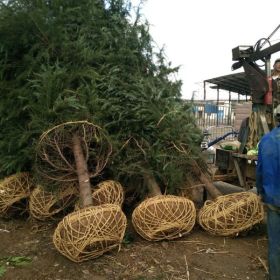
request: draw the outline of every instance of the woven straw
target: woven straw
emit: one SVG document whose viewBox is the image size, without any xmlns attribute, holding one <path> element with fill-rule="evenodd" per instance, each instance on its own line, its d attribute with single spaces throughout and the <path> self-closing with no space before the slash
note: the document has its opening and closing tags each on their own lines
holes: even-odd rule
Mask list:
<svg viewBox="0 0 280 280">
<path fill-rule="evenodd" d="M 142 236 L 145 239 L 151 241 L 157 241 L 165 239 L 174 239 L 182 236 L 190 232 L 195 224 L 196 216 L 196 211 L 193 202 L 187 198 L 169 195 L 160 195 L 145 200 L 135 209 L 132 215 L 132 222 L 134 227 L 138 234 Z"/>
<path fill-rule="evenodd" d="M 207 231 L 212 234 L 216 235 L 227 236 L 231 236 L 238 235 L 240 232 L 250 228 L 254 225 L 262 221 L 264 217 L 264 210 L 259 198 L 256 194 L 249 192 L 242 192 L 222 196 L 218 197 L 215 201 L 206 201 L 204 206 L 200 211 L 198 217 L 199 224 Z"/>
<path fill-rule="evenodd" d="M 41 135 L 37 148 L 37 155 L 35 167 L 36 174 L 40 178 L 40 182 L 46 185 L 50 185 L 56 182 L 78 182 L 75 157 L 73 153 L 73 139 L 74 135 L 79 136 L 87 165 L 90 178 L 97 177 L 107 164 L 112 151 L 112 147 L 103 129 L 93 124 L 86 121 L 76 121 L 61 124 L 52 128 Z"/>
<path fill-rule="evenodd" d="M 119 247 L 123 239 L 127 223 L 126 217 L 119 206 L 110 204 L 105 204 L 107 205 L 88 207 L 67 215 L 58 225 L 53 236 L 53 241 L 55 246 L 59 252 L 74 262 L 80 262 L 100 256 L 106 252 Z"/>
<path fill-rule="evenodd" d="M 58 192 L 56 193 L 44 190 L 42 186 L 38 185 L 32 192 L 30 198 L 29 204 L 29 208 L 31 216 L 39 220 L 45 220 L 52 217 L 68 207 L 73 204 L 77 197 L 78 192 L 77 185 L 72 183 L 60 187 Z"/>
<path fill-rule="evenodd" d="M 108 180 L 101 182 L 97 185 L 95 190 L 94 191 L 92 196 L 93 198 L 93 205 L 111 204 L 115 204 L 121 206 L 124 200 L 124 192 L 123 188 L 119 182 L 111 180 Z"/>
<path fill-rule="evenodd" d="M 26 211 L 26 204 L 22 201 L 29 197 L 31 190 L 32 186 L 30 177 L 28 173 L 21 173 L 15 174 L 6 178 L 0 182 L 0 216 L 9 216 L 14 212 L 19 211 L 23 212 Z"/>
<path fill-rule="evenodd" d="M 120 206 L 121 207 L 124 200 L 124 192 L 123 188 L 119 182 L 112 180 L 107 180 L 99 183 L 94 189 L 92 194 L 93 202 L 93 206 L 97 206 L 105 204 L 115 204 Z M 81 209 L 79 202 L 77 202 L 75 206 L 75 210 L 77 210 Z"/>
</svg>

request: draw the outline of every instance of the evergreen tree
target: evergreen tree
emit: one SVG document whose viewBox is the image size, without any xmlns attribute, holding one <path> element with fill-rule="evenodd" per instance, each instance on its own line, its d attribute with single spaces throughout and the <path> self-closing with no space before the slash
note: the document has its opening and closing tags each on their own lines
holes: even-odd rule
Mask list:
<svg viewBox="0 0 280 280">
<path fill-rule="evenodd" d="M 86 120 L 105 128 L 110 135 L 113 146 L 113 159 L 106 171 L 125 183 L 141 181 L 144 175 L 149 175 L 170 191 L 183 183 L 188 172 L 192 167 L 192 160 L 199 157 L 198 144 L 201 138 L 201 133 L 195 124 L 190 105 L 181 100 L 181 82 L 173 78 L 179 68 L 172 68 L 170 63 L 166 62 L 162 51 L 155 51 L 149 31 L 149 24 L 142 20 L 139 9 L 132 23 L 132 7 L 130 1 L 120 0 L 67 0 L 12 0 L 0 2 L 0 89 L 1 93 L 0 114 L 0 170 L 2 177 L 18 171 L 31 170 L 35 161 L 35 147 L 42 132 L 60 123 L 79 120 Z"/>
</svg>

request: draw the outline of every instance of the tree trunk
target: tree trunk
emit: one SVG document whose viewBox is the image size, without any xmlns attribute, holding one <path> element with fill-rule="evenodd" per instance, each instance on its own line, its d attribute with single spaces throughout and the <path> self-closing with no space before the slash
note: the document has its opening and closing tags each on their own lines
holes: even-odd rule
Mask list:
<svg viewBox="0 0 280 280">
<path fill-rule="evenodd" d="M 92 192 L 91 190 L 90 179 L 87 166 L 82 148 L 80 139 L 78 135 L 74 135 L 73 138 L 73 150 L 76 166 L 76 172 L 78 177 L 79 183 L 79 189 L 81 202 L 81 206 L 82 208 L 93 205 Z"/>
<path fill-rule="evenodd" d="M 245 191 L 244 188 L 242 188 L 238 186 L 221 181 L 217 181 L 213 183 L 216 188 L 224 195 L 234 193 L 243 192 Z"/>
<path fill-rule="evenodd" d="M 151 196 L 154 197 L 152 196 L 162 195 L 161 190 L 156 181 L 154 177 L 155 176 L 153 176 L 149 174 L 145 174 L 144 177 L 145 182 L 147 186 L 150 196 Z"/>
<path fill-rule="evenodd" d="M 217 197 L 222 195 L 223 194 L 219 191 L 217 189 L 212 182 L 208 179 L 206 175 L 204 175 L 197 163 L 196 161 L 193 161 L 193 170 L 195 173 L 199 178 L 202 183 L 205 184 L 205 187 L 207 191 L 208 191 L 210 195 L 213 199 L 217 198 Z"/>
<path fill-rule="evenodd" d="M 206 190 L 207 190 L 213 199 L 217 198 L 217 197 L 222 195 L 223 194 L 219 191 L 217 189 L 209 179 L 200 171 L 200 177 L 199 177 L 202 183 L 206 184 L 205 185 Z"/>
</svg>

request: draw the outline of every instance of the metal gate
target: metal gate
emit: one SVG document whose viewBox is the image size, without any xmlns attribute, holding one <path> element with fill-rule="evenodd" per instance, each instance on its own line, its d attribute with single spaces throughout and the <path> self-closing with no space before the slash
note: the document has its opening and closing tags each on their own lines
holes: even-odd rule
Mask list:
<svg viewBox="0 0 280 280">
<path fill-rule="evenodd" d="M 233 102 L 221 101 L 218 104 L 217 101 L 203 101 L 197 102 L 196 100 L 193 104 L 193 110 L 197 124 L 202 130 L 207 130 L 210 134 L 209 139 L 213 140 L 229 132 L 234 132 L 235 112 L 235 108 L 238 102 Z M 226 138 L 229 139 L 234 139 L 234 134 Z"/>
<path fill-rule="evenodd" d="M 231 103 L 220 104 L 218 105 L 212 102 L 206 102 L 208 101 L 204 102 L 194 103 L 193 107 L 196 120 L 199 127 L 203 128 L 211 126 L 233 126 L 234 122 L 234 111 Z"/>
</svg>

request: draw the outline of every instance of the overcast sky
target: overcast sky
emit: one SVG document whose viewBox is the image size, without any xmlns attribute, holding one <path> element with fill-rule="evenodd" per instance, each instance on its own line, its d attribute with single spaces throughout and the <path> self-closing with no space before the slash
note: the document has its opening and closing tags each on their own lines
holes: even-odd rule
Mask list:
<svg viewBox="0 0 280 280">
<path fill-rule="evenodd" d="M 280 0 L 274 0 L 267 1 L 259 0 L 182 0 L 147 0 L 144 4 L 142 12 L 151 25 L 150 33 L 160 48 L 164 45 L 166 56 L 173 66 L 182 65 L 179 74 L 179 78 L 183 80 L 182 94 L 184 98 L 191 98 L 193 92 L 199 98 L 203 97 L 203 80 L 237 72 L 231 70 L 232 60 L 232 48 L 241 45 L 254 45 L 260 38 L 267 37 L 273 32 L 280 23 Z M 279 29 L 271 39 L 271 43 L 274 44 L 280 41 L 280 31 Z M 276 57 L 280 57 L 280 51 L 272 57 L 272 62 Z M 209 99 L 214 96 L 208 96 Z"/>
</svg>

